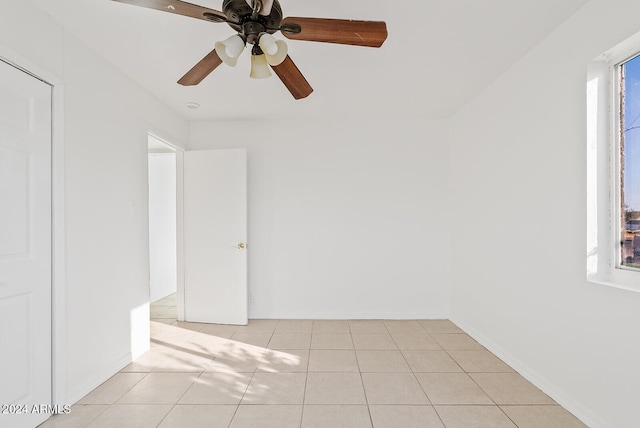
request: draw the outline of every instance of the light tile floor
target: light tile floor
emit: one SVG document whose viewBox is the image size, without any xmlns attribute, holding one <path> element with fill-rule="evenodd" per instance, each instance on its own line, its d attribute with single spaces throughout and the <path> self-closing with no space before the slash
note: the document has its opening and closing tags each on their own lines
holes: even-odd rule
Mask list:
<svg viewBox="0 0 640 428">
<path fill-rule="evenodd" d="M 318 320 L 251 320 L 248 326 L 231 326 L 176 322 L 175 294 L 151 305 L 151 349 L 75 404 L 70 414 L 53 416 L 42 428 L 108 427 L 245 428 L 478 428 L 484 427 L 555 428 L 585 427 L 581 422 L 448 320 L 383 321 L 379 320 L 332 321 Z"/>
</svg>

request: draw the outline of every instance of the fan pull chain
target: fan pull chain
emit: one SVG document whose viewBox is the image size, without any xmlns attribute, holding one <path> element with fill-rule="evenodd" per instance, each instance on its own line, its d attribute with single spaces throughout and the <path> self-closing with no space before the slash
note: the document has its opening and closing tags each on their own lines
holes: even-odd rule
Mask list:
<svg viewBox="0 0 640 428">
<path fill-rule="evenodd" d="M 253 8 L 252 19 L 255 20 L 257 19 L 260 11 L 261 11 L 262 7 L 262 1 L 260 0 L 253 0 Z"/>
</svg>

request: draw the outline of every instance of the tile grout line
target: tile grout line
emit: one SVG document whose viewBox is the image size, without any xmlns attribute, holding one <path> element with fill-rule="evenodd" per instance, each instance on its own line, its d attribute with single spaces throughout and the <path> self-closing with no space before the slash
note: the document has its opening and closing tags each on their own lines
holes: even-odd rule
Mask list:
<svg viewBox="0 0 640 428">
<path fill-rule="evenodd" d="M 431 400 L 427 392 L 417 377 L 416 372 L 409 366 L 413 374 L 428 400 L 435 413 L 442 425 L 442 426 L 446 428 L 446 425 L 436 407 Z M 418 322 L 420 326 L 430 338 L 436 342 L 443 352 L 444 351 L 456 364 L 464 373 L 464 369 L 458 364 L 456 360 L 452 358 L 449 354 L 442 346 L 432 335 L 422 324 Z M 405 353 L 400 352 L 407 363 L 409 365 L 404 354 Z"/>
<path fill-rule="evenodd" d="M 169 410 L 160 421 L 156 426 L 157 427 L 161 425 L 162 423 L 178 404 L 179 402 L 197 381 L 201 376 L 203 372 L 204 374 L 205 369 L 203 368 L 198 374 L 198 375 L 194 380 L 190 386 L 186 388 L 182 395 L 173 404 Z M 178 373 L 187 374 L 192 374 L 197 372 L 176 372 Z M 211 360 L 212 362 L 213 360 L 213 356 Z"/>
<path fill-rule="evenodd" d="M 252 372 L 251 377 L 247 383 L 247 385 L 244 390 L 244 391 L 237 404 L 233 414 L 229 422 L 228 428 L 232 425 L 235 418 L 238 412 L 244 398 L 258 370 L 258 368 L 264 357 L 269 343 L 279 323 L 279 319 L 275 326 L 267 343 L 263 349 L 263 351 L 257 363 L 254 371 Z M 232 340 L 231 338 L 227 340 Z"/>
<path fill-rule="evenodd" d="M 309 350 L 307 359 L 307 363 L 305 373 L 305 383 L 302 402 L 299 427 L 302 428 L 303 420 L 304 422 L 304 417 L 306 402 L 307 389 L 309 373 L 309 368 L 311 357 L 311 345 L 313 341 L 313 328 L 316 321 L 312 321 L 311 331 L 311 335 L 309 345 Z"/>
<path fill-rule="evenodd" d="M 477 382 L 469 373 L 471 373 L 465 370 L 451 354 L 449 351 L 454 351 L 452 350 L 448 350 L 443 347 L 443 349 L 446 353 L 461 369 L 463 373 L 467 375 L 480 390 L 493 402 L 495 407 L 499 409 L 501 413 L 517 427 L 517 425 L 504 411 L 498 404 Z M 468 334 L 458 327 L 459 330 L 462 331 L 462 334 Z M 441 416 L 435 409 L 439 417 Z M 435 339 L 437 343 L 437 339 L 433 338 Z"/>
<path fill-rule="evenodd" d="M 369 400 L 365 386 L 362 369 L 361 369 L 357 351 L 355 348 L 355 342 L 353 339 L 353 332 L 349 323 L 350 334 L 352 342 L 354 345 L 354 354 L 356 359 L 356 363 L 358 366 L 358 371 L 362 386 L 366 405 L 370 423 L 373 428 L 374 425 Z"/>
<path fill-rule="evenodd" d="M 417 377 L 415 372 L 406 359 L 406 358 L 400 347 L 391 333 L 387 327 L 387 330 L 392 339 L 398 348 L 398 350 L 403 359 L 409 368 L 411 373 L 423 392 L 429 404 L 433 407 L 433 404 L 429 396 Z M 423 327 L 418 323 L 423 330 L 424 330 L 424 327 Z M 385 323 L 385 327 L 386 329 L 386 325 Z"/>
</svg>

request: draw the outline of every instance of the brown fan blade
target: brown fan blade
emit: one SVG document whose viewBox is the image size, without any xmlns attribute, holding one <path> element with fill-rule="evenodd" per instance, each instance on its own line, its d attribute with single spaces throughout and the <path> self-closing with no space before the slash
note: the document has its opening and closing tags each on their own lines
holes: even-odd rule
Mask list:
<svg viewBox="0 0 640 428">
<path fill-rule="evenodd" d="M 178 0 L 112 0 L 119 2 L 149 8 L 186 16 L 213 22 L 227 22 L 228 20 L 225 14 L 222 12 L 197 5 Z"/>
<path fill-rule="evenodd" d="M 281 21 L 280 29 L 284 36 L 290 39 L 342 44 L 372 47 L 380 47 L 386 39 L 388 34 L 385 22 L 314 18 L 287 17 Z"/>
<path fill-rule="evenodd" d="M 184 86 L 190 86 L 197 85 L 223 62 L 215 50 L 213 50 L 207 55 L 190 70 L 176 83 L 178 83 Z"/>
<path fill-rule="evenodd" d="M 290 57 L 287 55 L 284 61 L 278 66 L 272 66 L 272 68 L 296 100 L 309 96 L 313 91 L 313 90 L 305 78 Z"/>
</svg>

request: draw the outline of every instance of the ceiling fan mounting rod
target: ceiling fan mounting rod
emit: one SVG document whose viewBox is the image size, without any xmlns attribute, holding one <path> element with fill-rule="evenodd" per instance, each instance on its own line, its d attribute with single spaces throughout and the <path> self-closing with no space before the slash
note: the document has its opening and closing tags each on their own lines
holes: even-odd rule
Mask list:
<svg viewBox="0 0 640 428">
<path fill-rule="evenodd" d="M 282 10 L 279 4 L 278 0 L 274 0 L 269 15 L 263 15 L 259 14 L 264 10 L 265 0 L 223 0 L 223 4 L 222 11 L 227 18 L 227 24 L 236 31 L 247 35 L 255 33 L 255 27 L 251 25 L 247 28 L 244 28 L 246 23 L 251 22 L 259 24 L 264 28 L 262 31 L 272 34 L 279 30 L 281 21 L 283 19 Z"/>
</svg>

